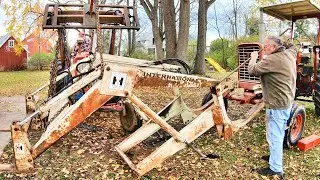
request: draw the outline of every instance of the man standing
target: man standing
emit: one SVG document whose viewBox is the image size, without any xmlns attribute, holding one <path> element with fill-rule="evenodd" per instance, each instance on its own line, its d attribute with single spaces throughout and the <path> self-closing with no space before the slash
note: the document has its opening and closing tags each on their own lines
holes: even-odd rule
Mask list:
<svg viewBox="0 0 320 180">
<path fill-rule="evenodd" d="M 283 156 L 283 143 L 287 121 L 289 118 L 294 99 L 296 87 L 296 60 L 297 52 L 293 47 L 285 49 L 280 38 L 273 36 L 269 36 L 264 41 L 264 55 L 267 56 L 257 63 L 256 61 L 258 57 L 258 52 L 251 52 L 251 59 L 249 63 L 248 70 L 249 74 L 257 76 L 261 76 L 261 81 L 263 92 L 263 96 L 266 106 L 266 117 L 267 121 L 266 126 L 266 135 L 269 146 L 270 157 L 269 158 L 269 167 L 260 169 L 259 168 L 258 173 L 264 175 L 277 175 L 283 178 L 283 168 L 282 164 Z"/>
<path fill-rule="evenodd" d="M 86 52 L 90 52 L 91 50 L 91 42 L 90 38 L 86 37 L 84 32 L 80 31 L 78 37 L 77 41 L 74 47 L 72 52 L 72 56 L 76 56 L 78 54 L 76 53 Z"/>
</svg>

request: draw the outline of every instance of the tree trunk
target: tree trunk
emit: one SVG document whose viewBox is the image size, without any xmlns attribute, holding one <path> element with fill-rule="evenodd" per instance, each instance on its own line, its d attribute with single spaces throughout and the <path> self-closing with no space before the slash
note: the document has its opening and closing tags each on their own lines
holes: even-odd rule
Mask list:
<svg viewBox="0 0 320 180">
<path fill-rule="evenodd" d="M 132 53 L 135 52 L 136 46 L 136 31 L 132 31 L 132 39 L 131 46 L 132 44 L 131 51 Z"/>
<path fill-rule="evenodd" d="M 238 38 L 238 24 L 237 26 L 238 21 L 237 23 L 238 19 L 237 17 L 238 15 L 238 10 L 237 12 L 238 5 L 236 0 L 233 0 L 233 6 L 234 20 L 234 36 L 236 37 L 234 37 L 237 42 Z"/>
<path fill-rule="evenodd" d="M 164 0 L 162 1 L 163 9 L 163 13 L 165 30 L 166 50 L 166 58 L 176 58 L 177 56 L 177 45 L 176 40 L 177 38 L 176 33 L 175 10 L 174 1 L 172 0 Z"/>
<path fill-rule="evenodd" d="M 134 30 L 132 31 L 130 32 L 132 32 L 131 43 L 131 51 L 132 53 L 135 52 L 136 40 L 136 31 Z M 133 0 L 133 5 L 136 9 L 137 7 L 137 1 L 135 0 Z"/>
<path fill-rule="evenodd" d="M 198 19 L 198 26 L 197 45 L 197 51 L 195 59 L 194 73 L 197 74 L 204 75 L 205 73 L 205 63 L 204 56 L 206 44 L 206 40 L 207 22 L 207 9 L 206 5 L 207 1 L 201 0 L 199 0 Z"/>
<path fill-rule="evenodd" d="M 153 28 L 152 28 L 156 49 L 156 55 L 157 55 L 156 59 L 160 60 L 164 59 L 164 55 L 163 46 L 162 48 L 163 44 L 163 41 L 161 36 L 160 35 L 160 29 L 159 27 L 155 27 Z"/>
<path fill-rule="evenodd" d="M 177 47 L 177 58 L 182 60 L 185 61 L 187 60 L 188 44 L 189 34 L 190 16 L 190 0 L 180 0 L 180 10 L 179 17 L 179 29 Z"/>
<path fill-rule="evenodd" d="M 149 0 L 140 0 L 140 2 L 144 9 L 147 15 L 151 21 L 152 23 L 152 31 L 155 42 L 156 48 L 156 55 L 157 55 L 156 59 L 163 59 L 164 57 L 164 53 L 162 47 L 163 43 L 162 34 L 162 30 L 159 26 L 159 24 L 162 24 L 163 22 L 158 20 L 160 19 L 158 17 L 158 12 L 161 11 L 161 5 L 159 8 L 159 2 L 158 0 L 154 0 L 154 4 L 152 5 Z"/>
<path fill-rule="evenodd" d="M 132 56 L 131 55 L 133 51 L 132 50 L 132 30 L 128 29 L 127 33 L 128 31 L 128 45 L 127 52 L 128 56 Z M 127 0 L 127 6 L 130 6 L 130 0 Z"/>
</svg>

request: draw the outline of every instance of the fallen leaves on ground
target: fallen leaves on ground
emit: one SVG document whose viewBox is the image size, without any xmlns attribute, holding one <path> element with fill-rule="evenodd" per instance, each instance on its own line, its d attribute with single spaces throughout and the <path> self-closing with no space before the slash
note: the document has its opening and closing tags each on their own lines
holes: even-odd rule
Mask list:
<svg viewBox="0 0 320 180">
<path fill-rule="evenodd" d="M 100 112 L 96 112 L 85 121 L 85 125 L 74 129 L 42 154 L 35 161 L 36 172 L 32 174 L 1 173 L 0 176 L 4 179 L 22 179 L 20 178 L 37 179 L 132 179 L 136 178 L 134 173 L 113 148 L 118 144 L 125 139 L 127 135 L 121 129 L 118 113 L 114 112 Z M 190 148 L 184 149 L 168 159 L 145 175 L 140 179 L 268 179 L 257 174 L 255 170 L 262 167 L 266 167 L 268 164 L 259 158 L 268 153 L 268 147 L 265 140 L 264 116 L 262 111 L 259 116 L 238 132 L 228 141 L 218 138 L 214 127 L 191 143 L 205 154 L 217 155 L 217 158 L 209 160 L 201 160 L 197 154 Z M 287 179 L 313 179 L 320 174 L 320 146 L 312 150 L 305 153 L 301 153 L 296 149 L 284 150 L 284 168 Z M 142 88 L 133 92 L 139 97 L 156 112 L 160 110 L 173 98 L 173 94 L 172 90 L 163 88 L 159 89 Z M 128 155 L 135 164 L 140 161 L 163 143 L 166 138 L 166 134 L 162 131 L 163 139 L 159 139 L 159 134 L 156 134 L 137 146 L 131 149 Z M 199 107 L 203 96 L 209 91 L 206 89 L 197 88 L 189 90 L 181 88 L 181 93 L 187 105 L 193 108 Z M 320 129 L 319 121 L 315 116 L 311 105 L 306 105 L 308 116 L 305 129 L 305 137 Z M 242 116 L 251 106 L 237 103 L 231 102 L 228 111 L 229 116 L 233 120 Z M 13 162 L 13 153 L 11 148 L 12 144 L 9 144 L 0 160 L 3 163 Z M 41 132 L 31 132 L 28 137 L 33 145 L 40 136 Z M 181 129 L 183 126 L 180 118 L 176 118 L 170 124 L 177 129 Z"/>
</svg>

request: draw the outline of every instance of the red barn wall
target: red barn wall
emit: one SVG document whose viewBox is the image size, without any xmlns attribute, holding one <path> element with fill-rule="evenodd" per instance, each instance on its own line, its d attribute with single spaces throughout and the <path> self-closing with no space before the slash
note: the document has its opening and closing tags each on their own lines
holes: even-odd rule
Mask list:
<svg viewBox="0 0 320 180">
<path fill-rule="evenodd" d="M 33 34 L 30 35 L 30 36 L 26 38 L 23 42 L 27 49 L 29 53 L 28 56 L 30 57 L 34 55 L 35 53 L 39 53 L 39 51 L 45 53 L 50 53 L 51 51 L 52 46 L 48 39 L 42 38 L 40 40 Z"/>
<path fill-rule="evenodd" d="M 20 55 L 16 55 L 14 48 L 9 48 L 9 40 L 15 40 L 14 38 L 10 37 L 6 42 L 6 43 L 1 46 L 3 47 L 0 47 L 0 71 L 21 70 L 19 69 L 22 69 L 27 60 L 27 54 L 25 50 L 22 51 Z M 16 40 L 15 42 L 15 46 L 17 44 Z"/>
</svg>

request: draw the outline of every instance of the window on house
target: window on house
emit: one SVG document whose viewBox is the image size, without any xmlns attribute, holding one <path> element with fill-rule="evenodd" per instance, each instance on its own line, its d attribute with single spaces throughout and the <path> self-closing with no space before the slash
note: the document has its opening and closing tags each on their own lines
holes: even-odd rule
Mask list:
<svg viewBox="0 0 320 180">
<path fill-rule="evenodd" d="M 10 40 L 8 41 L 9 47 L 9 48 L 13 48 L 14 46 L 14 40 Z"/>
</svg>

